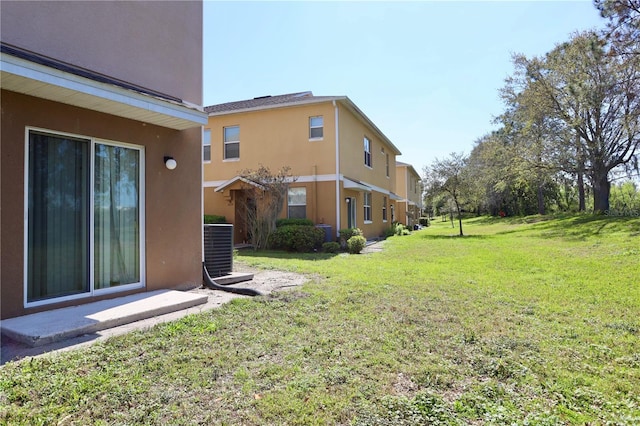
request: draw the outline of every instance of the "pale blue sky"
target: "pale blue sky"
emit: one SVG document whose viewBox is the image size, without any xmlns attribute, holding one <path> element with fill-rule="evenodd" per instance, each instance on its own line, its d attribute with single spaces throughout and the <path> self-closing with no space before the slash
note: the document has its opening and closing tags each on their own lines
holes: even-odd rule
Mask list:
<svg viewBox="0 0 640 426">
<path fill-rule="evenodd" d="M 453 151 L 469 153 L 475 140 L 495 128 L 491 120 L 505 110 L 497 92 L 512 71 L 511 54 L 542 55 L 568 39 L 573 31 L 604 27 L 605 22 L 590 1 L 398 2 L 226 2 L 204 1 L 204 105 L 210 105 L 262 96 L 308 91 L 320 96 L 347 95 L 403 153 L 398 159 L 412 164 L 419 172 L 436 157 L 443 158 Z"/>
</svg>

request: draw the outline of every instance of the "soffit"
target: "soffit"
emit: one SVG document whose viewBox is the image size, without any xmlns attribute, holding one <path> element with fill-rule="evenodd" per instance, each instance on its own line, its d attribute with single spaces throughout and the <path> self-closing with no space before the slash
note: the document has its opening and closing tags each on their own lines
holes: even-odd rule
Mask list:
<svg viewBox="0 0 640 426">
<path fill-rule="evenodd" d="M 153 96 L 75 75 L 3 53 L 1 59 L 0 85 L 2 89 L 100 112 L 177 130 L 199 127 L 207 123 L 207 114 L 194 106 L 157 98 Z"/>
</svg>

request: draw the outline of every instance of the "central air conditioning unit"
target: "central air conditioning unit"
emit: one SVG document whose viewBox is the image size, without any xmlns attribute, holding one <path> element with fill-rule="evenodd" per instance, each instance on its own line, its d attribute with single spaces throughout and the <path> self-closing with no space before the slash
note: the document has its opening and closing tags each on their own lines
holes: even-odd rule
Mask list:
<svg viewBox="0 0 640 426">
<path fill-rule="evenodd" d="M 230 274 L 233 269 L 233 224 L 204 224 L 204 263 L 211 278 L 221 277 Z"/>
</svg>

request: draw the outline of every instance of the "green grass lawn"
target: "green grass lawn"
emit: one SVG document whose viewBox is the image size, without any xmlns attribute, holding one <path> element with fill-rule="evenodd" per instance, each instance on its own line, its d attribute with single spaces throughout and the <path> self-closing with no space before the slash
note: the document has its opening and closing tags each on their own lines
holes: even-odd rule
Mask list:
<svg viewBox="0 0 640 426">
<path fill-rule="evenodd" d="M 0 367 L 0 424 L 94 424 L 363 425 L 498 424 L 545 425 L 566 424 L 640 424 L 640 218 L 569 216 L 560 218 L 472 219 L 464 222 L 466 237 L 460 238 L 449 223 L 436 221 L 427 229 L 384 241 L 384 252 L 358 255 L 294 254 L 241 252 L 236 261 L 255 267 L 307 273 L 310 282 L 296 290 L 253 299 L 238 299 L 216 310 L 99 343 L 82 350 L 27 359 Z"/>
</svg>

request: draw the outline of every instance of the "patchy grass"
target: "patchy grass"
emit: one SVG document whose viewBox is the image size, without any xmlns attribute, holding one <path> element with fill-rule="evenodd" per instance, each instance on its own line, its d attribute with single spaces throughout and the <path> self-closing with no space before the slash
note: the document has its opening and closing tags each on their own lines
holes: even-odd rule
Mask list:
<svg viewBox="0 0 640 426">
<path fill-rule="evenodd" d="M 473 219 L 464 222 L 466 237 L 456 237 L 448 222 L 386 241 L 384 252 L 362 255 L 338 255 L 240 252 L 239 261 L 255 267 L 300 272 L 316 277 L 299 290 L 253 299 L 237 299 L 220 309 L 111 339 L 82 350 L 27 359 L 0 367 L 0 424 L 199 424 L 288 425 L 513 424 L 640 424 L 640 218 L 569 216 L 555 218 Z"/>
</svg>

